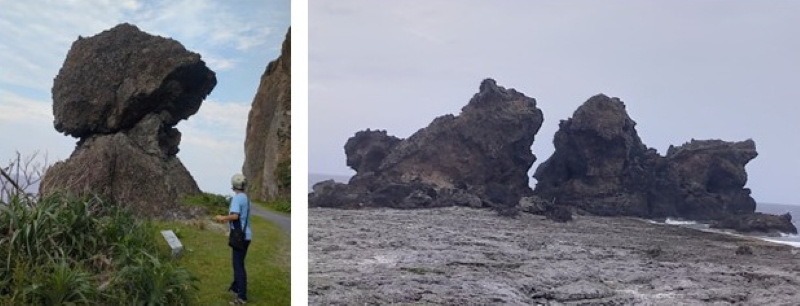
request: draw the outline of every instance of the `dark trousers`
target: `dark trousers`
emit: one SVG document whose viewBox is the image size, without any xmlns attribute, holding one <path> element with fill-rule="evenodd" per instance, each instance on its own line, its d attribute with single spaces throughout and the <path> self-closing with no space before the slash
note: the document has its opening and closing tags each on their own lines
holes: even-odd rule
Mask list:
<svg viewBox="0 0 800 306">
<path fill-rule="evenodd" d="M 245 267 L 245 258 L 251 241 L 245 241 L 245 248 L 242 252 L 232 248 L 232 262 L 234 275 L 234 279 L 229 288 L 231 291 L 236 292 L 239 298 L 243 300 L 247 300 L 247 277 Z"/>
</svg>

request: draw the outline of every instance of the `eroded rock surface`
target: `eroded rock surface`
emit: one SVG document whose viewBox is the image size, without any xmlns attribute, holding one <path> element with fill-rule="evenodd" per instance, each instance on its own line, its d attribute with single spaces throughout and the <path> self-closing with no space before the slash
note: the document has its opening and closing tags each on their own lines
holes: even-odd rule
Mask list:
<svg viewBox="0 0 800 306">
<path fill-rule="evenodd" d="M 770 234 L 785 233 L 798 234 L 797 229 L 792 222 L 792 217 L 789 213 L 782 215 L 774 215 L 762 213 L 753 213 L 751 214 L 746 214 L 733 216 L 723 220 L 711 226 L 715 228 L 731 229 L 745 233 L 753 233 Z"/>
<path fill-rule="evenodd" d="M 197 112 L 204 98 L 209 94 L 216 84 L 215 74 L 206 67 L 199 54 L 188 51 L 176 40 L 147 34 L 131 24 L 121 24 L 113 28 L 88 38 L 80 38 L 72 44 L 63 65 L 55 79 L 52 90 L 53 102 L 54 124 L 57 131 L 81 138 L 95 134 L 108 134 L 131 128 L 148 114 L 164 112 L 169 115 L 162 118 L 167 126 L 173 126 Z"/>
<path fill-rule="evenodd" d="M 653 180 L 652 164 L 658 157 L 654 150 L 650 150 L 642 143 L 635 128 L 636 123 L 629 117 L 621 100 L 603 95 L 598 95 L 591 98 L 578 108 L 570 119 L 561 121 L 553 141 L 555 148 L 554 154 L 537 168 L 534 176 L 537 180 L 535 193 L 542 198 L 554 201 L 560 205 L 570 205 L 596 215 L 614 216 L 623 215 L 644 217 L 653 215 L 648 202 L 650 185 Z"/>
<path fill-rule="evenodd" d="M 776 245 L 752 239 L 662 224 L 654 224 L 639 219 L 619 217 L 576 216 L 574 222 L 556 223 L 537 215 L 523 214 L 513 219 L 500 217 L 487 210 L 462 207 L 448 207 L 422 210 L 367 209 L 353 210 L 309 208 L 308 289 L 310 305 L 381 305 L 386 304 L 489 305 L 794 305 L 800 298 L 800 254 L 790 246 Z M 752 255 L 736 255 L 740 247 L 750 248 Z"/>
<path fill-rule="evenodd" d="M 754 212 L 756 207 L 755 201 L 750 195 L 750 190 L 744 187 L 747 181 L 745 165 L 758 155 L 756 149 L 754 141 L 729 142 L 718 140 L 693 140 L 681 146 L 668 148 L 666 158 L 676 181 L 680 183 L 680 190 L 683 200 L 679 203 L 678 212 L 680 216 L 690 217 L 694 220 L 718 220 L 734 215 L 740 215 Z"/>
<path fill-rule="evenodd" d="M 129 24 L 122 24 L 92 37 L 78 39 L 72 46 L 53 86 L 53 107 L 56 130 L 81 139 L 69 159 L 54 164 L 44 175 L 40 189 L 43 194 L 64 191 L 79 195 L 94 194 L 132 208 L 134 213 L 144 216 L 169 218 L 180 217 L 185 210 L 179 203 L 185 196 L 201 193 L 193 178 L 177 157 L 181 134 L 175 127 L 178 122 L 196 113 L 204 99 L 216 85 L 215 73 L 207 68 L 199 54 L 187 51 L 178 41 L 148 34 Z"/>
<path fill-rule="evenodd" d="M 433 207 L 456 205 L 479 206 L 515 206 L 521 197 L 531 193 L 526 172 L 536 159 L 530 148 L 543 120 L 542 112 L 536 106 L 536 101 L 513 89 L 507 89 L 497 85 L 494 80 L 486 79 L 481 83 L 479 91 L 462 110 L 458 116 L 447 115 L 436 118 L 429 126 L 404 139 L 388 135 L 385 131 L 360 131 L 346 143 L 347 164 L 358 172 L 348 184 L 327 190 L 349 193 L 348 197 L 322 192 L 315 192 L 309 195 L 310 206 L 346 207 L 350 208 L 380 206 L 407 208 Z M 343 202 L 342 197 L 356 200 Z"/>
<path fill-rule="evenodd" d="M 269 63 L 263 75 L 249 114 L 245 142 L 245 159 L 243 167 L 243 173 L 249 180 L 248 193 L 251 197 L 265 201 L 270 201 L 278 198 L 290 196 L 291 176 L 291 60 L 291 35 L 289 30 L 282 46 L 281 55 L 275 60 Z"/>
<path fill-rule="evenodd" d="M 636 123 L 629 117 L 622 101 L 601 94 L 591 98 L 578 108 L 571 118 L 561 121 L 554 137 L 555 153 L 538 167 L 534 175 L 538 181 L 534 192 L 535 196 L 561 206 L 573 207 L 583 213 L 605 216 L 633 216 L 651 218 L 673 217 L 701 221 L 742 220 L 759 219 L 760 225 L 778 230 L 789 229 L 780 219 L 755 217 L 755 202 L 745 185 L 747 181 L 746 164 L 758 155 L 753 141 L 730 142 L 719 140 L 694 140 L 677 147 L 671 146 L 664 157 L 642 143 L 635 128 Z M 717 226 L 735 225 L 735 222 L 724 222 Z M 735 226 L 741 230 L 747 227 Z"/>
</svg>

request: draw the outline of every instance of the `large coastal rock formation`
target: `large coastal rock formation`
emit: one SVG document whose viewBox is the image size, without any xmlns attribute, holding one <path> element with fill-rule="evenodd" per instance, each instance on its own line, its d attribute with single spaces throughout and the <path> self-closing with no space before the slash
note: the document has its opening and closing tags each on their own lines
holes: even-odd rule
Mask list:
<svg viewBox="0 0 800 306">
<path fill-rule="evenodd" d="M 598 95 L 591 98 L 575 111 L 571 119 L 561 121 L 554 138 L 555 153 L 537 168 L 534 176 L 537 180 L 535 193 L 542 198 L 559 203 L 573 205 L 596 215 L 623 215 L 648 216 L 652 214 L 648 202 L 648 185 L 652 180 L 651 161 L 657 155 L 643 144 L 635 129 L 636 123 L 630 118 L 625 110 L 625 106 L 619 99 Z"/>
<path fill-rule="evenodd" d="M 758 155 L 756 149 L 754 141 L 750 140 L 738 142 L 727 142 L 719 140 L 693 140 L 678 147 L 670 147 L 666 155 L 666 160 L 670 167 L 670 178 L 680 183 L 680 194 L 683 201 L 678 202 L 677 211 L 679 216 L 686 216 L 698 220 L 719 220 L 734 215 L 738 215 L 755 212 L 756 202 L 750 195 L 750 190 L 744 187 L 747 181 L 745 165 Z"/>
<path fill-rule="evenodd" d="M 536 101 L 513 89 L 506 89 L 497 85 L 494 80 L 488 79 L 481 83 L 479 90 L 457 116 L 447 115 L 436 118 L 429 126 L 404 139 L 388 135 L 385 131 L 361 131 L 347 141 L 345 148 L 347 164 L 357 172 L 347 185 L 329 181 L 317 185 L 309 196 L 310 206 L 356 207 L 369 206 L 383 206 L 405 208 L 463 205 L 468 207 L 516 205 L 521 196 L 529 195 L 531 191 L 526 172 L 536 159 L 530 148 L 543 121 L 542 112 L 536 106 Z"/>
<path fill-rule="evenodd" d="M 290 157 L 291 145 L 291 47 L 290 30 L 283 43 L 281 55 L 275 60 L 269 63 L 263 75 L 249 114 L 245 142 L 245 159 L 243 167 L 243 173 L 249 180 L 248 194 L 253 198 L 268 201 L 278 198 L 290 196 L 291 161 Z"/>
<path fill-rule="evenodd" d="M 215 73 L 207 68 L 200 55 L 186 50 L 180 43 L 172 39 L 150 35 L 129 24 L 122 24 L 89 38 L 80 38 L 72 44 L 63 66 L 56 77 L 52 89 L 55 130 L 80 139 L 75 150 L 67 160 L 56 163 L 44 175 L 40 190 L 42 194 L 64 191 L 79 195 L 95 194 L 133 208 L 134 212 L 142 216 L 159 217 L 172 217 L 181 210 L 180 202 L 183 197 L 201 192 L 193 178 L 177 157 L 181 134 L 175 127 L 178 122 L 196 113 L 205 97 L 210 93 L 216 84 Z"/>
<path fill-rule="evenodd" d="M 554 138 L 555 152 L 550 158 L 539 166 L 533 176 L 538 180 L 534 196 L 558 205 L 568 206 L 593 215 L 616 216 L 635 216 L 649 218 L 673 217 L 703 221 L 738 220 L 755 212 L 755 202 L 745 186 L 747 179 L 745 165 L 758 155 L 753 140 L 730 142 L 718 140 L 694 140 L 678 147 L 670 147 L 665 157 L 644 145 L 636 132 L 635 123 L 628 115 L 621 100 L 597 94 L 578 108 L 570 119 L 561 121 Z M 783 218 L 756 218 L 763 226 L 763 220 L 775 221 L 771 228 L 782 229 L 795 227 Z M 753 231 L 766 227 L 752 226 Z M 525 198 L 524 203 L 536 202 Z M 725 224 L 734 224 L 738 222 L 730 221 Z"/>
</svg>

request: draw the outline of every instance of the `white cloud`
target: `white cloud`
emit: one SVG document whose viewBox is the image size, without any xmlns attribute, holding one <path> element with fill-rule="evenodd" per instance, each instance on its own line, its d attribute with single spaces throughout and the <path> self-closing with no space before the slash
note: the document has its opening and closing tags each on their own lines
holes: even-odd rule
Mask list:
<svg viewBox="0 0 800 306">
<path fill-rule="evenodd" d="M 0 122 L 6 124 L 13 124 L 19 122 L 29 122 L 52 123 L 52 109 L 48 102 L 39 101 L 21 96 L 9 91 L 0 88 L 0 99 L 3 103 L 0 103 Z"/>
<path fill-rule="evenodd" d="M 206 54 L 201 57 L 206 63 L 211 70 L 216 71 L 228 71 L 234 69 L 237 65 L 237 61 L 233 59 L 219 57 L 205 53 L 199 52 L 202 54 Z"/>
<path fill-rule="evenodd" d="M 79 36 L 91 36 L 122 22 L 132 22 L 145 31 L 158 35 L 175 38 L 192 51 L 203 50 L 212 56 L 206 55 L 210 65 L 219 70 L 229 70 L 235 68 L 243 52 L 264 45 L 268 37 L 274 33 L 272 26 L 274 22 L 262 20 L 249 21 L 241 17 L 249 8 L 237 8 L 228 3 L 208 0 L 188 0 L 157 2 L 127 1 L 59 1 L 53 2 L 31 1 L 1 1 L 3 8 L 0 12 L 0 62 L 0 86 L 6 84 L 41 90 L 49 90 L 72 42 Z M 255 5 L 248 10 L 256 11 L 266 10 L 266 6 Z"/>
<path fill-rule="evenodd" d="M 139 9 L 143 5 L 140 2 L 133 0 L 122 1 L 122 5 L 125 9 L 134 11 Z"/>
<path fill-rule="evenodd" d="M 244 159 L 244 143 L 249 105 L 244 103 L 221 102 L 206 100 L 197 113 L 177 126 L 182 134 L 179 157 L 198 182 L 202 190 L 218 193 L 224 193 L 228 191 L 227 180 L 233 173 L 240 172 Z"/>
</svg>

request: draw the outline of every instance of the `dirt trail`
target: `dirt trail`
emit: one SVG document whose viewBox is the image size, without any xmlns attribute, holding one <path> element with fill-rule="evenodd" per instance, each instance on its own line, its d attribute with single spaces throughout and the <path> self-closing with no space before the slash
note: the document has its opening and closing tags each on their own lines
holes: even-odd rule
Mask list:
<svg viewBox="0 0 800 306">
<path fill-rule="evenodd" d="M 514 219 L 501 218 L 491 211 L 453 207 L 421 210 L 345 210 L 309 208 L 309 302 L 316 305 L 413 304 L 475 305 L 479 304 L 542 305 L 796 305 L 800 302 L 800 256 L 794 248 L 747 239 L 627 218 L 609 218 L 576 216 L 576 221 L 564 224 L 551 222 L 539 216 L 525 214 Z M 754 255 L 736 255 L 737 248 L 744 245 L 751 246 Z"/>
</svg>

